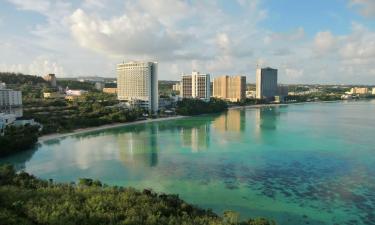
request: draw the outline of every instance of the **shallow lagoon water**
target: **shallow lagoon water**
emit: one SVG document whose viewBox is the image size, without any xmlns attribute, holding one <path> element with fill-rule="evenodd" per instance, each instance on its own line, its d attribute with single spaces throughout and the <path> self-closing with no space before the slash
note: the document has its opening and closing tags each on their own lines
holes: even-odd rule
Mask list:
<svg viewBox="0 0 375 225">
<path fill-rule="evenodd" d="M 296 225 L 309 224 L 316 225 L 327 224 L 375 224 L 375 101 L 319 103 L 245 109 L 234 109 L 222 114 L 187 118 L 183 119 L 150 123 L 86 133 L 43 142 L 37 149 L 0 160 L 0 163 L 11 162 L 17 167 L 42 178 L 69 182 L 84 177 L 99 179 L 107 184 L 149 188 L 159 192 L 179 194 L 184 200 L 202 207 L 211 208 L 219 214 L 228 208 L 240 212 L 243 218 L 262 216 L 275 219 L 280 224 Z"/>
</svg>

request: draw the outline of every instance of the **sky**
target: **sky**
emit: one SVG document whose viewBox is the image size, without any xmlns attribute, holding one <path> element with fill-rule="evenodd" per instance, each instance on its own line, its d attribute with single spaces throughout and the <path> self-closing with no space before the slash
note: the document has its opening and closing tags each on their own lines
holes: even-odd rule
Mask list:
<svg viewBox="0 0 375 225">
<path fill-rule="evenodd" d="M 226 75 L 246 75 L 249 82 L 255 82 L 255 70 L 257 66 L 278 68 L 280 83 L 349 84 L 375 84 L 375 0 L 317 0 L 311 1 L 289 0 L 72 0 L 0 0 L 0 72 L 19 72 L 36 75 L 54 73 L 59 77 L 95 76 L 116 77 L 116 64 L 126 61 L 157 61 L 159 65 L 159 80 L 179 80 L 181 74 L 197 71 L 215 76 Z"/>
</svg>

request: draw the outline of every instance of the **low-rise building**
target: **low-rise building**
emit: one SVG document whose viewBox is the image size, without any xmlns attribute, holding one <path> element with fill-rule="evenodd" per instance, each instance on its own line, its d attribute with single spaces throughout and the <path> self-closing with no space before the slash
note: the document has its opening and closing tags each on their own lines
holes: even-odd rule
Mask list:
<svg viewBox="0 0 375 225">
<path fill-rule="evenodd" d="M 103 90 L 101 90 L 105 93 L 112 94 L 117 94 L 117 88 L 103 88 Z"/>
<path fill-rule="evenodd" d="M 33 119 L 18 119 L 14 121 L 12 125 L 17 126 L 27 126 L 25 125 L 34 126 L 38 126 L 40 129 L 41 130 L 43 126 L 39 123 L 37 122 Z"/>
<path fill-rule="evenodd" d="M 77 100 L 80 96 L 74 95 L 67 95 L 66 97 L 65 95 L 65 100 L 69 101 L 73 101 Z"/>
<path fill-rule="evenodd" d="M 58 92 L 44 92 L 43 95 L 43 97 L 49 99 L 64 98 L 65 96 L 65 95 Z"/>
<path fill-rule="evenodd" d="M 181 90 L 181 83 L 179 83 L 181 82 L 177 83 L 172 86 L 172 90 L 178 92 L 182 91 Z"/>
<path fill-rule="evenodd" d="M 353 87 L 355 88 L 351 88 L 350 94 L 354 94 L 363 95 L 369 94 L 369 89 L 365 87 Z"/>
<path fill-rule="evenodd" d="M 175 98 L 171 97 L 163 97 L 165 98 L 159 97 L 159 109 L 165 109 L 173 107 L 175 107 L 176 102 Z"/>
<path fill-rule="evenodd" d="M 375 88 L 372 88 L 372 95 L 375 95 Z"/>
<path fill-rule="evenodd" d="M 253 91 L 249 90 L 247 91 L 246 92 L 246 98 L 255 99 L 256 97 L 256 91 Z"/>
<path fill-rule="evenodd" d="M 82 90 L 67 90 L 66 93 L 68 96 L 80 96 L 84 94 L 88 93 L 88 91 Z"/>
<path fill-rule="evenodd" d="M 3 135 L 4 135 L 5 129 L 8 125 L 12 124 L 16 119 L 16 116 L 13 114 L 0 113 L 0 134 Z"/>
</svg>

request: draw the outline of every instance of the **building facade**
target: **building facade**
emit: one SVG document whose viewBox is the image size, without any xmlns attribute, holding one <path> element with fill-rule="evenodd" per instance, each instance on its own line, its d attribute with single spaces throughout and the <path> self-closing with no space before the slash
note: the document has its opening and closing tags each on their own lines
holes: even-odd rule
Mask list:
<svg viewBox="0 0 375 225">
<path fill-rule="evenodd" d="M 21 91 L 15 91 L 11 89 L 0 89 L 0 108 L 3 109 L 7 109 L 15 107 L 21 107 L 22 105 L 22 95 Z"/>
<path fill-rule="evenodd" d="M 48 74 L 44 76 L 43 75 L 43 79 L 51 84 L 52 87 L 56 87 L 57 86 L 57 82 L 55 74 Z"/>
<path fill-rule="evenodd" d="M 355 94 L 364 95 L 369 94 L 369 88 L 361 87 L 363 88 L 359 87 L 354 87 L 353 89 L 352 87 L 350 92 L 351 94 Z"/>
<path fill-rule="evenodd" d="M 266 68 L 257 68 L 256 73 L 256 98 L 259 99 L 269 99 L 267 100 L 273 99 L 275 95 L 276 97 L 278 94 L 278 88 L 277 79 L 278 73 L 277 69 L 273 69 L 268 67 Z"/>
<path fill-rule="evenodd" d="M 375 95 L 375 88 L 372 88 L 372 95 Z"/>
<path fill-rule="evenodd" d="M 64 98 L 65 96 L 65 95 L 58 92 L 44 92 L 43 95 L 44 98 L 56 99 L 57 98 Z"/>
<path fill-rule="evenodd" d="M 71 96 L 83 96 L 81 95 L 86 94 L 89 92 L 85 90 L 72 90 L 68 89 L 67 91 L 66 89 L 66 95 Z"/>
<path fill-rule="evenodd" d="M 196 98 L 204 100 L 209 100 L 211 95 L 210 76 L 209 74 L 201 74 L 198 72 L 194 72 L 190 75 L 182 75 L 181 86 L 181 92 L 180 94 L 182 98 Z"/>
<path fill-rule="evenodd" d="M 213 86 L 213 97 L 218 98 L 224 99 L 233 102 L 238 102 L 245 99 L 246 97 L 246 77 L 244 76 L 223 76 L 215 78 L 214 77 Z"/>
<path fill-rule="evenodd" d="M 157 62 L 130 62 L 117 65 L 117 91 L 118 99 L 121 101 L 142 102 L 139 106 L 153 112 L 158 112 L 158 74 L 157 69 L 158 65 Z"/>
<path fill-rule="evenodd" d="M 181 83 L 179 83 L 181 82 L 177 83 L 172 86 L 172 90 L 177 92 L 181 92 Z"/>
<path fill-rule="evenodd" d="M 181 84 L 181 90 L 180 94 L 182 98 L 191 98 L 192 96 L 192 76 L 190 75 L 182 75 Z"/>
<path fill-rule="evenodd" d="M 117 88 L 103 88 L 103 90 L 101 90 L 105 93 L 112 94 L 117 94 Z"/>
</svg>

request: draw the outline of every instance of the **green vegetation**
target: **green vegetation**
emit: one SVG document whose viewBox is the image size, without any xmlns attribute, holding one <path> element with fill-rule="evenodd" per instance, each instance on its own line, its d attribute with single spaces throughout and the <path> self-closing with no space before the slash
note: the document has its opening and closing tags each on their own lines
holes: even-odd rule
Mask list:
<svg viewBox="0 0 375 225">
<path fill-rule="evenodd" d="M 67 184 L 55 184 L 52 180 L 46 181 L 38 179 L 24 172 L 17 174 L 12 166 L 0 166 L 0 224 L 13 225 L 85 225 L 100 225 L 104 224 L 119 225 L 168 225 L 198 225 L 202 224 L 213 225 L 271 225 L 276 223 L 263 219 L 252 219 L 242 222 L 238 222 L 238 213 L 230 211 L 224 213 L 224 217 L 220 217 L 211 211 L 198 208 L 183 201 L 176 195 L 157 194 L 150 190 L 138 191 L 132 188 L 114 187 L 109 187 L 91 179 L 80 179 L 78 184 L 71 183 Z"/>
<path fill-rule="evenodd" d="M 9 126 L 5 129 L 5 133 L 4 136 L 0 136 L 0 157 L 2 157 L 22 151 L 30 149 L 37 143 L 38 139 L 38 132 L 39 127 L 26 125 L 27 126 L 14 127 L 16 126 Z"/>
<path fill-rule="evenodd" d="M 42 83 L 47 84 L 47 82 L 41 77 L 33 75 L 26 75 L 18 73 L 14 73 L 0 72 L 0 80 L 5 83 L 8 84 L 22 85 L 27 84 L 35 85 L 42 84 Z"/>
<path fill-rule="evenodd" d="M 79 97 L 73 101 L 69 102 L 63 99 L 47 100 L 35 100 L 25 105 L 24 110 L 24 117 L 29 118 L 34 118 L 35 120 L 43 125 L 42 134 L 58 133 L 71 131 L 75 129 L 97 126 L 114 123 L 136 121 L 142 114 L 142 110 L 131 110 L 114 106 L 114 105 L 118 103 L 116 96 L 109 94 L 92 92 Z"/>
<path fill-rule="evenodd" d="M 97 90 L 95 88 L 95 84 L 90 82 L 81 82 L 76 80 L 62 79 L 58 79 L 57 81 L 59 86 L 60 86 L 63 88 L 69 87 L 69 89 L 75 89 L 82 90 L 93 91 Z"/>
<path fill-rule="evenodd" d="M 43 90 L 49 87 L 49 83 L 47 82 L 41 77 L 31 75 L 27 75 L 12 73 L 1 73 L 0 71 L 0 81 L 6 83 L 7 87 L 8 88 L 16 90 L 22 91 L 22 95 L 23 99 L 24 102 L 33 99 L 38 98 L 42 98 L 42 96 Z"/>
<path fill-rule="evenodd" d="M 246 99 L 240 102 L 236 103 L 233 103 L 241 106 L 250 105 L 264 104 L 268 103 L 265 100 L 261 99 L 254 99 L 246 98 Z"/>
<path fill-rule="evenodd" d="M 314 94 L 305 95 L 291 96 L 287 96 L 286 99 L 287 102 L 301 102 L 320 101 L 334 101 L 341 100 L 341 94 L 331 94 L 318 93 Z"/>
<path fill-rule="evenodd" d="M 227 110 L 228 106 L 226 102 L 222 100 L 214 98 L 211 98 L 209 102 L 206 102 L 202 100 L 196 99 L 184 99 L 178 102 L 177 101 L 177 106 L 176 110 L 177 114 L 184 115 L 195 115 L 213 113 L 218 113 Z"/>
<path fill-rule="evenodd" d="M 178 94 L 174 91 L 173 90 L 173 85 L 179 82 L 173 81 L 159 81 L 158 84 L 159 94 L 162 96 L 168 96 L 172 94 L 173 95 Z"/>
</svg>

